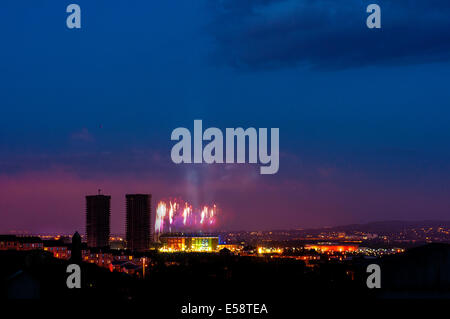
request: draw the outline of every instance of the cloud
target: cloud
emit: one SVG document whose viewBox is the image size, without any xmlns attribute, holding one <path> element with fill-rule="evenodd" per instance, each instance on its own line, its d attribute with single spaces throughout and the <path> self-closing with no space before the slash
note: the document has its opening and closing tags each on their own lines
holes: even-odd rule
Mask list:
<svg viewBox="0 0 450 319">
<path fill-rule="evenodd" d="M 338 1 L 326 0 L 260 0 L 254 1 L 232 0 L 216 1 L 209 6 L 214 19 L 207 27 L 209 34 L 216 40 L 216 48 L 213 55 L 215 61 L 227 64 L 240 69 L 267 69 L 298 65 L 323 69 L 334 69 L 351 68 L 376 65 L 402 65 L 450 61 L 450 3 L 445 0 L 424 1 L 420 0 L 399 1 L 391 0 L 363 1 L 359 0 Z M 366 10 L 367 5 L 374 2 L 380 5 L 382 12 L 382 29 L 367 29 L 366 24 L 367 15 Z"/>
</svg>

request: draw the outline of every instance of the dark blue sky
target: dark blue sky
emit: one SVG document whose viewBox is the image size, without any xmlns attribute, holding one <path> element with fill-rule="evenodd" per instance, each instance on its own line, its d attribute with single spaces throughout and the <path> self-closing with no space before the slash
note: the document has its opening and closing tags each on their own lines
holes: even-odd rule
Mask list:
<svg viewBox="0 0 450 319">
<path fill-rule="evenodd" d="M 300 0 L 103 1 L 74 1 L 82 8 L 82 30 L 68 30 L 65 25 L 67 2 L 3 0 L 0 4 L 0 215 L 3 219 L 0 230 L 67 231 L 83 228 L 83 196 L 100 188 L 113 196 L 113 232 L 123 232 L 124 192 L 146 192 L 154 194 L 154 203 L 162 197 L 179 196 L 193 203 L 217 202 L 222 211 L 222 227 L 228 229 L 265 229 L 318 226 L 386 219 L 447 219 L 450 207 L 450 148 L 450 91 L 447 86 L 450 75 L 450 3 L 444 0 L 362 1 Z M 192 128 L 194 119 L 202 119 L 205 127 L 280 127 L 280 172 L 273 176 L 259 176 L 259 166 L 241 165 L 174 165 L 170 159 L 170 132 L 178 126 Z M 365 25 L 365 7 L 373 1 L 382 7 L 382 30 L 369 30 Z"/>
</svg>

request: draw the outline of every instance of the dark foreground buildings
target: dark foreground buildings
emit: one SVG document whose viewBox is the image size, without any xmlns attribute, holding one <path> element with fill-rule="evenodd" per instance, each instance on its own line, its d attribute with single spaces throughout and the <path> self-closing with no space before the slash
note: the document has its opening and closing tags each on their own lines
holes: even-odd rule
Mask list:
<svg viewBox="0 0 450 319">
<path fill-rule="evenodd" d="M 126 194 L 126 234 L 127 248 L 133 251 L 143 251 L 148 249 L 150 241 L 151 217 L 151 194 Z"/>
<path fill-rule="evenodd" d="M 109 247 L 110 225 L 110 202 L 111 196 L 101 195 L 92 195 L 90 196 L 86 196 L 86 229 L 87 243 L 89 247 Z"/>
</svg>

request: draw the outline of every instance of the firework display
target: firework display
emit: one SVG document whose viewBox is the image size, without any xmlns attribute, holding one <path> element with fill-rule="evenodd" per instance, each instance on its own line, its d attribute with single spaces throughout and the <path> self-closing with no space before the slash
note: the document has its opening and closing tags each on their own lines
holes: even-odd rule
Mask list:
<svg viewBox="0 0 450 319">
<path fill-rule="evenodd" d="M 203 205 L 199 208 L 195 208 L 188 202 L 178 199 L 171 199 L 167 200 L 163 200 L 159 201 L 156 211 L 155 228 L 155 233 L 158 234 L 165 232 L 181 231 L 206 230 L 212 229 L 215 225 L 217 221 L 217 206 L 214 204 L 209 206 L 207 205 Z"/>
</svg>

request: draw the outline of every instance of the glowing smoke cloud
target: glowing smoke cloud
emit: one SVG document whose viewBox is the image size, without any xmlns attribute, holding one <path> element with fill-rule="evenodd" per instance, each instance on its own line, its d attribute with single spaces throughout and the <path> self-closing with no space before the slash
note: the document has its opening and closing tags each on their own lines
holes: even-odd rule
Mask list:
<svg viewBox="0 0 450 319">
<path fill-rule="evenodd" d="M 215 225 L 217 218 L 217 208 L 215 204 L 211 206 L 204 205 L 201 209 L 195 209 L 187 202 L 175 199 L 176 200 L 163 200 L 158 203 L 156 211 L 155 229 L 155 233 L 159 234 L 164 232 L 195 230 L 209 229 Z"/>
</svg>

